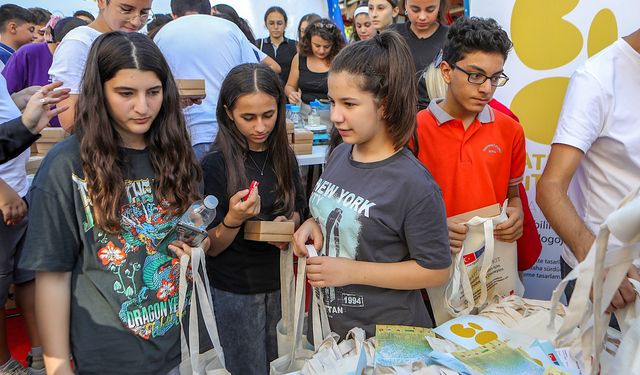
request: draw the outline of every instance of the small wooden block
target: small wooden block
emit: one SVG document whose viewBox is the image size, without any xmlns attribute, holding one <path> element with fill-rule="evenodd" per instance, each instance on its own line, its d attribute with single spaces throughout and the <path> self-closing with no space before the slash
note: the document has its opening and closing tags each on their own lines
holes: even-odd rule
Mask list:
<svg viewBox="0 0 640 375">
<path fill-rule="evenodd" d="M 292 222 L 285 222 L 263 221 L 247 221 L 244 225 L 244 229 L 245 233 L 275 234 L 288 235 L 293 235 L 295 228 L 295 224 Z"/>
<path fill-rule="evenodd" d="M 177 79 L 176 82 L 180 96 L 193 97 L 202 97 L 206 95 L 205 88 L 205 80 L 201 79 Z"/>
<path fill-rule="evenodd" d="M 294 132 L 294 122 L 288 119 L 286 121 L 286 130 L 287 134 L 290 134 Z"/>
<path fill-rule="evenodd" d="M 36 143 L 33 143 L 30 148 L 31 154 L 33 155 L 38 154 L 38 150 L 37 145 Z"/>
<path fill-rule="evenodd" d="M 43 142 L 38 142 L 38 155 L 46 155 L 50 149 L 51 149 L 58 143 L 56 142 L 49 142 L 45 141 Z"/>
<path fill-rule="evenodd" d="M 287 134 L 288 140 L 288 141 L 291 145 L 293 142 L 293 134 Z"/>
<path fill-rule="evenodd" d="M 247 240 L 266 242 L 292 242 L 293 238 L 293 235 L 276 234 L 256 233 L 251 233 L 245 232 L 243 237 Z"/>
<path fill-rule="evenodd" d="M 38 142 L 57 142 L 63 140 L 70 135 L 62 128 L 53 128 L 49 127 L 42 130 L 40 134 L 41 134 L 41 138 L 39 138 Z"/>
<path fill-rule="evenodd" d="M 313 132 L 307 130 L 301 129 L 294 129 L 293 138 L 293 143 L 312 143 L 313 141 Z"/>
<path fill-rule="evenodd" d="M 33 174 L 36 172 L 40 165 L 44 157 L 35 155 L 37 156 L 31 155 L 26 165 L 26 168 L 27 174 Z"/>
<path fill-rule="evenodd" d="M 297 143 L 295 143 L 291 145 L 295 154 L 298 155 L 303 155 L 312 154 L 312 143 L 305 143 L 301 144 Z"/>
</svg>

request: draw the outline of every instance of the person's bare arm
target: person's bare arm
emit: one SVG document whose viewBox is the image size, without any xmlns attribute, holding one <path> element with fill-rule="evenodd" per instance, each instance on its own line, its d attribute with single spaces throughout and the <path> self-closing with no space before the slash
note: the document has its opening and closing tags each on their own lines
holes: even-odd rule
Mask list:
<svg viewBox="0 0 640 375">
<path fill-rule="evenodd" d="M 70 334 L 70 316 L 71 272 L 60 273 L 56 272 L 38 272 L 36 278 L 36 317 L 42 345 L 46 370 L 48 375 L 62 375 L 73 374 L 70 363 L 70 344 L 69 340 Z"/>
<path fill-rule="evenodd" d="M 330 287 L 357 284 L 397 290 L 412 290 L 439 286 L 447 282 L 450 273 L 449 267 L 442 269 L 428 269 L 421 266 L 414 260 L 392 263 L 383 263 L 360 261 L 336 257 L 319 256 L 307 258 L 307 277 L 311 285 L 315 287 Z"/>
<path fill-rule="evenodd" d="M 260 62 L 266 65 L 271 69 L 277 74 L 280 74 L 282 70 L 279 64 L 273 59 L 269 56 L 267 56 Z"/>
<path fill-rule="evenodd" d="M 235 194 L 230 198 L 229 205 L 229 209 L 222 223 L 207 231 L 211 240 L 211 245 L 206 255 L 214 256 L 218 255 L 228 248 L 238 234 L 240 227 L 244 222 L 260 213 L 260 198 L 258 188 L 255 188 L 245 201 L 240 200 L 248 193 L 249 189 L 245 189 Z"/>
<path fill-rule="evenodd" d="M 291 104 L 298 104 L 301 100 L 301 96 L 299 90 L 298 84 L 299 78 L 299 59 L 297 53 L 292 60 L 291 67 L 288 79 L 284 89 L 288 99 Z"/>
<path fill-rule="evenodd" d="M 58 118 L 62 128 L 63 128 L 68 132 L 70 131 L 74 123 L 75 119 L 75 109 L 78 99 L 78 95 L 74 94 L 70 94 L 68 98 L 62 101 L 57 105 L 60 107 L 68 107 L 68 109 L 62 113 L 58 114 Z"/>
<path fill-rule="evenodd" d="M 553 144 L 546 166 L 536 188 L 536 202 L 553 229 L 568 246 L 580 262 L 585 258 L 595 239 L 594 235 L 578 215 L 567 194 L 569 184 L 583 156 L 583 152 L 577 148 L 562 144 Z"/>
</svg>

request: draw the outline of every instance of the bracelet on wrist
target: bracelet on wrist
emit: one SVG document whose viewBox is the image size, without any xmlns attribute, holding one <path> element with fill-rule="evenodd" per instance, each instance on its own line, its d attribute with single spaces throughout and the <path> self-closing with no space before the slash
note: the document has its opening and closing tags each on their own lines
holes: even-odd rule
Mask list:
<svg viewBox="0 0 640 375">
<path fill-rule="evenodd" d="M 232 229 L 237 229 L 241 227 L 242 225 L 242 224 L 235 226 L 231 226 L 226 224 L 223 218 L 222 223 L 222 224 L 225 228 Z"/>
</svg>

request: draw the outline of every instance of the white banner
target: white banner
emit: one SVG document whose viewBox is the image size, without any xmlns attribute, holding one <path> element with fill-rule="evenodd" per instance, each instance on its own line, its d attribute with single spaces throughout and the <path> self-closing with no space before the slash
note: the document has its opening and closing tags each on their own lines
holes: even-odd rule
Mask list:
<svg viewBox="0 0 640 375">
<path fill-rule="evenodd" d="M 521 120 L 527 139 L 527 164 L 524 181 L 532 211 L 543 243 L 543 252 L 535 266 L 525 274 L 526 297 L 549 300 L 552 291 L 560 280 L 560 266 L 559 261 L 563 243 L 550 226 L 535 203 L 535 185 L 544 168 L 570 76 L 581 63 L 619 38 L 629 34 L 640 26 L 640 0 L 556 0 L 552 1 L 530 0 L 469 0 L 469 15 L 495 18 L 509 34 L 514 44 L 514 50 L 506 61 L 505 72 L 510 78 L 507 85 L 497 90 L 495 97 L 510 108 Z"/>
<path fill-rule="evenodd" d="M 256 39 L 268 36 L 268 32 L 264 24 L 264 13 L 270 6 L 281 6 L 286 12 L 289 20 L 285 35 L 292 39 L 297 39 L 297 33 L 296 28 L 301 17 L 308 13 L 316 13 L 323 17 L 328 18 L 327 0 L 307 0 L 303 1 L 283 0 L 210 0 L 211 5 L 224 4 L 232 6 L 240 16 L 248 21 L 254 32 Z M 95 0 L 0 0 L 0 5 L 12 3 L 25 7 L 42 7 L 60 16 L 70 16 L 77 10 L 86 10 L 97 16 L 98 8 Z M 152 0 L 152 11 L 157 14 L 171 14 L 170 0 Z"/>
</svg>

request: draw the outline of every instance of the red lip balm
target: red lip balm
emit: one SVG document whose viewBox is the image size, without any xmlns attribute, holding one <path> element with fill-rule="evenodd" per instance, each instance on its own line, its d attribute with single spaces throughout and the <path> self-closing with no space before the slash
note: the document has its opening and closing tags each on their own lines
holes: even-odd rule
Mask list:
<svg viewBox="0 0 640 375">
<path fill-rule="evenodd" d="M 252 180 L 249 187 L 249 191 L 247 194 L 243 199 L 243 201 L 246 201 L 253 190 L 259 186 L 259 182 Z"/>
</svg>

